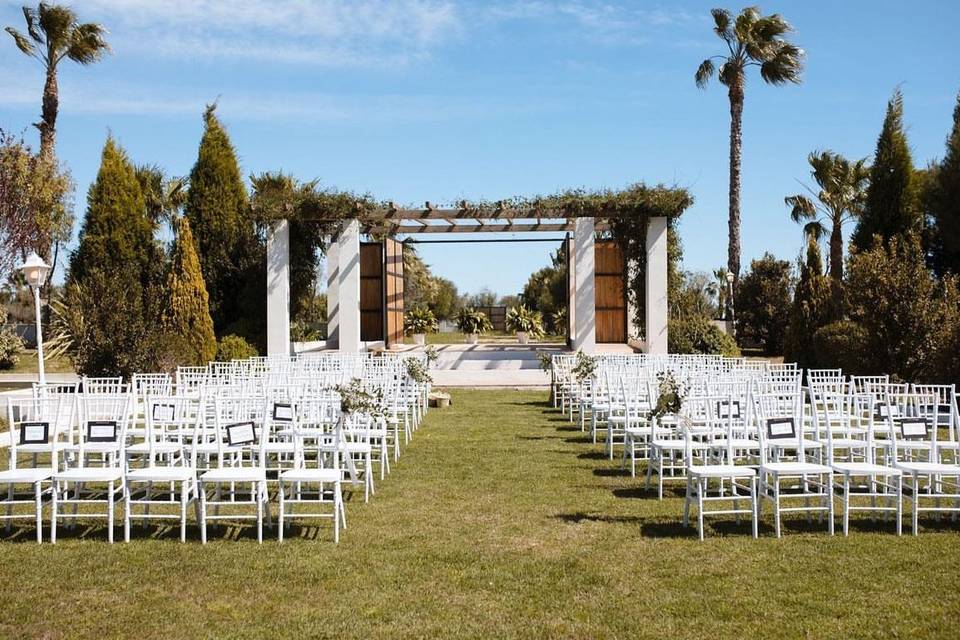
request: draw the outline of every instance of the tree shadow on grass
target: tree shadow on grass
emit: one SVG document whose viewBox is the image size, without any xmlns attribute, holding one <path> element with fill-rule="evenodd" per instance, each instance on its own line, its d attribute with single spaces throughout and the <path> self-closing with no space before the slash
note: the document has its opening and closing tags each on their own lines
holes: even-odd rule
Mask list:
<svg viewBox="0 0 960 640">
<path fill-rule="evenodd" d="M 556 427 L 555 426 L 555 430 L 559 432 L 575 432 L 584 433 L 578 426 L 574 425 L 568 425 L 570 426 Z"/>
<path fill-rule="evenodd" d="M 607 460 L 608 458 L 607 454 L 601 451 L 591 451 L 578 454 L 577 457 L 578 459 L 601 460 Z"/>
<path fill-rule="evenodd" d="M 606 477 L 614 477 L 629 476 L 629 470 L 617 467 L 615 468 L 597 468 L 593 469 L 593 473 L 595 476 Z"/>
<path fill-rule="evenodd" d="M 646 519 L 640 516 L 621 516 L 581 512 L 557 514 L 552 517 L 567 523 L 578 524 L 584 522 L 594 522 L 618 524 L 642 524 Z"/>
</svg>

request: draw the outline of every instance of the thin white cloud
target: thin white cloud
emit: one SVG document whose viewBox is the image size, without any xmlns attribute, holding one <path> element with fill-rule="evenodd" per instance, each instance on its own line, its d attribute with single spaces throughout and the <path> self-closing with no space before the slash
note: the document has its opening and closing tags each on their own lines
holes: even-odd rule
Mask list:
<svg viewBox="0 0 960 640">
<path fill-rule="evenodd" d="M 340 67 L 370 67 L 399 66 L 428 56 L 431 51 L 459 31 L 461 24 L 455 5 L 446 0 L 84 0 L 81 10 L 83 19 L 101 22 L 109 27 L 111 44 L 117 52 L 195 59 L 234 59 Z"/>
</svg>

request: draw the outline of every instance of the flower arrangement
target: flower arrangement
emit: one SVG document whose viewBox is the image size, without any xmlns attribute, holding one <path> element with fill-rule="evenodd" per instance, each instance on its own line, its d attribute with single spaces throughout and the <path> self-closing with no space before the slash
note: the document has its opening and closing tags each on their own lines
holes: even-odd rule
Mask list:
<svg viewBox="0 0 960 640">
<path fill-rule="evenodd" d="M 432 382 L 432 378 L 429 374 L 428 369 L 429 365 L 417 357 L 408 357 L 406 360 L 407 375 L 418 384 L 424 385 Z"/>
<path fill-rule="evenodd" d="M 492 325 L 486 314 L 471 307 L 463 307 L 458 313 L 456 319 L 456 325 L 458 330 L 465 334 L 469 334 L 479 335 L 493 329 Z"/>
<path fill-rule="evenodd" d="M 385 416 L 387 412 L 386 401 L 382 389 L 369 390 L 364 388 L 362 381 L 358 378 L 353 378 L 348 384 L 335 385 L 334 389 L 341 397 L 341 412 L 347 415 L 366 414 L 376 419 Z"/>
<path fill-rule="evenodd" d="M 544 351 L 538 351 L 537 355 L 539 362 L 540 368 L 542 371 L 549 372 L 552 368 L 552 354 L 548 352 Z"/>
<path fill-rule="evenodd" d="M 508 330 L 520 333 L 526 333 L 533 337 L 539 336 L 544 334 L 542 315 L 540 312 L 529 309 L 524 305 L 516 307 L 511 307 L 506 316 L 506 325 Z"/>
<path fill-rule="evenodd" d="M 413 308 L 405 314 L 404 323 L 404 328 L 406 333 L 416 335 L 436 332 L 438 327 L 437 319 L 433 313 L 429 308 L 420 306 Z"/>
<path fill-rule="evenodd" d="M 678 381 L 672 371 L 666 371 L 657 374 L 658 384 L 658 396 L 656 405 L 649 416 L 652 418 L 658 418 L 665 415 L 672 414 L 678 414 L 681 412 L 687 393 L 685 385 Z"/>
<path fill-rule="evenodd" d="M 439 353 L 437 349 L 434 345 L 427 345 L 424 350 L 424 353 L 426 357 L 427 367 L 429 368 L 431 364 L 436 363 L 439 359 Z"/>
<path fill-rule="evenodd" d="M 582 383 L 594 377 L 597 365 L 597 358 L 589 355 L 579 350 L 576 355 L 576 359 L 571 372 L 577 381 Z"/>
</svg>

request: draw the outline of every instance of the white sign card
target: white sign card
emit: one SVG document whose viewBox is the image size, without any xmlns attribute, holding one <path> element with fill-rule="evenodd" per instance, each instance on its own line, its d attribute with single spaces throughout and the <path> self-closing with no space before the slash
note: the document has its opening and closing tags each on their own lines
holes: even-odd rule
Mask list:
<svg viewBox="0 0 960 640">
<path fill-rule="evenodd" d="M 20 427 L 20 435 L 19 442 L 21 445 L 30 444 L 47 444 L 49 441 L 49 422 L 23 422 Z"/>
<path fill-rule="evenodd" d="M 773 439 L 788 439 L 796 437 L 795 423 L 793 417 L 786 417 L 782 418 L 773 418 L 767 420 L 767 428 L 768 438 Z"/>
<path fill-rule="evenodd" d="M 226 425 L 227 439 L 229 446 L 236 446 L 250 444 L 256 442 L 256 434 L 253 422 L 245 422 Z"/>
<path fill-rule="evenodd" d="M 731 401 L 727 400 L 725 401 L 717 401 L 717 414 L 718 418 L 725 419 L 731 418 L 738 419 L 741 417 L 740 401 L 736 400 Z"/>
<path fill-rule="evenodd" d="M 157 403 L 153 405 L 152 412 L 152 420 L 159 422 L 171 422 L 175 420 L 175 404 Z"/>
<path fill-rule="evenodd" d="M 87 436 L 86 440 L 89 442 L 116 442 L 118 437 L 117 429 L 118 425 L 116 421 L 91 421 L 87 423 Z"/>
<path fill-rule="evenodd" d="M 273 408 L 273 421 L 292 422 L 294 418 L 294 413 L 292 405 L 289 403 L 274 403 Z"/>
<path fill-rule="evenodd" d="M 923 439 L 929 436 L 929 426 L 927 420 L 923 418 L 905 418 L 900 421 L 901 433 L 902 437 L 906 439 Z"/>
</svg>

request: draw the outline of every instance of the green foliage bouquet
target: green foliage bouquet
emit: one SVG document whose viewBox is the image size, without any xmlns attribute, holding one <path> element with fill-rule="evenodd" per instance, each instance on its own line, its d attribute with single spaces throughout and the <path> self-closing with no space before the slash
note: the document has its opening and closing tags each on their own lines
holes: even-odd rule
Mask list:
<svg viewBox="0 0 960 640">
<path fill-rule="evenodd" d="M 431 310 L 426 307 L 415 307 L 406 313 L 404 320 L 404 329 L 409 334 L 423 334 L 436 332 L 438 327 L 437 319 Z"/>
<path fill-rule="evenodd" d="M 459 331 L 465 334 L 472 334 L 479 335 L 493 329 L 492 325 L 486 314 L 471 307 L 464 307 L 458 313 L 456 319 L 456 325 Z"/>
<path fill-rule="evenodd" d="M 508 330 L 520 333 L 526 333 L 533 337 L 540 336 L 544 334 L 542 315 L 540 312 L 531 310 L 521 304 L 520 306 L 511 308 L 506 315 L 506 323 Z"/>
<path fill-rule="evenodd" d="M 666 371 L 658 374 L 658 396 L 657 403 L 650 415 L 651 419 L 658 418 L 670 414 L 679 414 L 682 409 L 687 393 L 687 389 L 682 383 L 677 380 L 672 371 Z"/>
</svg>

